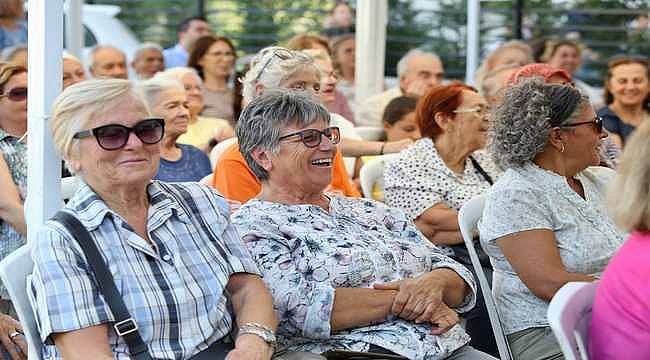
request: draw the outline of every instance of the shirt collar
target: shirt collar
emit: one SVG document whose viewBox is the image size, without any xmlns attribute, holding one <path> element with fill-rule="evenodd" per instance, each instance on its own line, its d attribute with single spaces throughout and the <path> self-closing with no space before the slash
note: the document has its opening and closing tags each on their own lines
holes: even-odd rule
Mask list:
<svg viewBox="0 0 650 360">
<path fill-rule="evenodd" d="M 79 186 L 75 194 L 70 200 L 66 207 L 74 210 L 75 214 L 81 223 L 90 231 L 94 230 L 99 227 L 107 216 L 112 217 L 120 216 L 107 206 L 107 205 L 81 177 L 79 182 Z M 162 190 L 156 181 L 153 181 L 148 185 L 147 190 L 150 200 L 150 208 L 147 216 L 153 214 L 159 222 L 163 222 L 174 214 L 181 221 L 186 224 L 191 222 L 189 217 L 181 205 Z"/>
</svg>

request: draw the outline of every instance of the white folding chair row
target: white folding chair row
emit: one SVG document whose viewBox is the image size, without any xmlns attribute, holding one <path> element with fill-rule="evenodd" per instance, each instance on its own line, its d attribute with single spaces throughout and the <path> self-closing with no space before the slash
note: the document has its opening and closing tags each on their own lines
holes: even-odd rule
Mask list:
<svg viewBox="0 0 650 360">
<path fill-rule="evenodd" d="M 563 352 L 565 360 L 588 360 L 588 353 L 587 349 L 588 337 L 588 331 L 591 319 L 591 312 L 597 286 L 597 283 L 591 282 L 570 282 L 566 284 L 555 294 L 550 303 L 547 312 L 547 318 L 550 326 L 554 333 Z"/>
<path fill-rule="evenodd" d="M 211 151 L 210 154 L 209 158 L 211 163 L 212 169 L 214 169 L 219 158 L 224 151 L 233 144 L 237 142 L 237 138 L 233 137 L 222 141 L 215 145 Z"/>
<path fill-rule="evenodd" d="M 33 270 L 33 263 L 30 254 L 30 245 L 25 245 L 13 252 L 0 262 L 0 277 L 9 294 L 24 332 L 28 347 L 28 359 L 41 360 L 41 355 L 42 343 L 38 332 L 34 313 L 28 298 L 26 282 L 27 276 L 31 274 Z"/>
<path fill-rule="evenodd" d="M 474 247 L 473 232 L 478 222 L 482 216 L 485 200 L 485 196 L 476 196 L 463 205 L 458 215 L 459 227 L 466 246 L 482 292 L 499 352 L 500 359 L 505 360 L 512 360 L 513 358 L 505 333 L 502 326 L 494 298 L 492 294 L 491 289 Z"/>
<path fill-rule="evenodd" d="M 397 157 L 399 154 L 388 154 L 386 155 L 378 156 L 370 160 L 363 165 L 360 170 L 360 181 L 363 195 L 367 198 L 372 198 L 373 190 L 376 183 L 383 192 L 384 184 L 383 177 L 384 169 L 387 162 Z M 376 199 L 382 201 L 384 199 Z"/>
</svg>

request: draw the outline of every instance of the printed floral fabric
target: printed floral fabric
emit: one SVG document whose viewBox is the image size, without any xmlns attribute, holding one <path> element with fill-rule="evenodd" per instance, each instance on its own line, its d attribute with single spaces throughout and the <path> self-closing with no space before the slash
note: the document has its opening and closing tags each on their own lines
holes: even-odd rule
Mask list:
<svg viewBox="0 0 650 360">
<path fill-rule="evenodd" d="M 441 336 L 431 335 L 429 326 L 391 317 L 383 323 L 332 333 L 330 322 L 336 288 L 349 287 L 371 287 L 376 283 L 383 283 L 416 276 L 440 268 L 450 268 L 457 272 L 471 288 L 471 292 L 456 310 L 462 313 L 474 307 L 476 289 L 471 273 L 461 265 L 441 253 L 440 249 L 428 242 L 415 227 L 411 220 L 401 211 L 372 200 L 330 196 L 330 213 L 315 205 L 288 205 L 252 199 L 231 217 L 256 262 L 274 297 L 274 302 L 279 319 L 278 341 L 290 350 L 318 353 L 338 348 L 365 352 L 372 343 L 412 359 L 442 359 L 467 343 L 470 338 L 459 325 Z"/>
</svg>

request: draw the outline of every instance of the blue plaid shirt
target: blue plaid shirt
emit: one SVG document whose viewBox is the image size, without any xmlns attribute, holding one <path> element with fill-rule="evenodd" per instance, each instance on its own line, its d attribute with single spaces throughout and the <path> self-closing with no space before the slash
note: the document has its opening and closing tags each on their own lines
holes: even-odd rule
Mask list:
<svg viewBox="0 0 650 360">
<path fill-rule="evenodd" d="M 17 137 L 10 135 L 0 128 L 0 151 L 10 171 L 14 183 L 18 188 L 21 198 L 25 200 L 27 185 L 27 145 L 23 142 L 19 142 Z M 11 225 L 0 218 L 0 261 L 26 243 L 26 238 L 15 230 Z M 8 300 L 9 296 L 4 286 L 0 281 L 0 298 Z"/>
<path fill-rule="evenodd" d="M 64 209 L 75 215 L 89 231 L 99 248 L 131 315 L 138 323 L 143 340 L 148 345 L 152 358 L 187 359 L 230 332 L 233 320 L 226 306 L 225 288 L 231 274 L 244 272 L 258 274 L 257 268 L 228 218 L 229 210 L 226 201 L 212 189 L 195 183 L 166 183 L 154 181 L 148 186 L 149 204 L 147 231 L 154 247 L 142 238 L 88 186 L 84 182 Z M 115 322 L 114 317 L 99 290 L 95 279 L 78 244 L 60 224 L 49 221 L 39 233 L 32 255 L 35 265 L 34 272 L 29 280 L 30 294 L 41 336 L 46 345 L 43 352 L 44 359 L 61 359 L 49 335 Z M 116 359 L 129 359 L 127 346 L 109 325 L 109 344 Z"/>
</svg>

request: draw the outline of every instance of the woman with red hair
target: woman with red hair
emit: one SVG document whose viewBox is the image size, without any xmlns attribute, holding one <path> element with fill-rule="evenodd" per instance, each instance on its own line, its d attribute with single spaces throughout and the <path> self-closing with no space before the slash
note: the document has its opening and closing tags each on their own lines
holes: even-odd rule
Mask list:
<svg viewBox="0 0 650 360">
<path fill-rule="evenodd" d="M 457 221 L 458 211 L 470 199 L 487 191 L 498 174 L 496 167 L 489 158 L 479 151 L 485 146 L 488 127 L 488 104 L 475 88 L 458 82 L 435 87 L 419 100 L 416 110 L 416 119 L 421 131 L 422 138 L 409 148 L 401 152 L 396 159 L 388 163 L 384 173 L 385 189 L 385 202 L 390 206 L 404 210 L 428 240 L 442 248 L 448 255 L 472 269 Z M 477 307 L 468 314 L 466 331 L 472 336 L 471 346 L 498 356 L 483 299 L 477 299 Z M 491 267 L 487 256 L 482 256 L 485 273 L 491 278 Z M 476 250 L 484 255 L 479 245 Z"/>
</svg>

